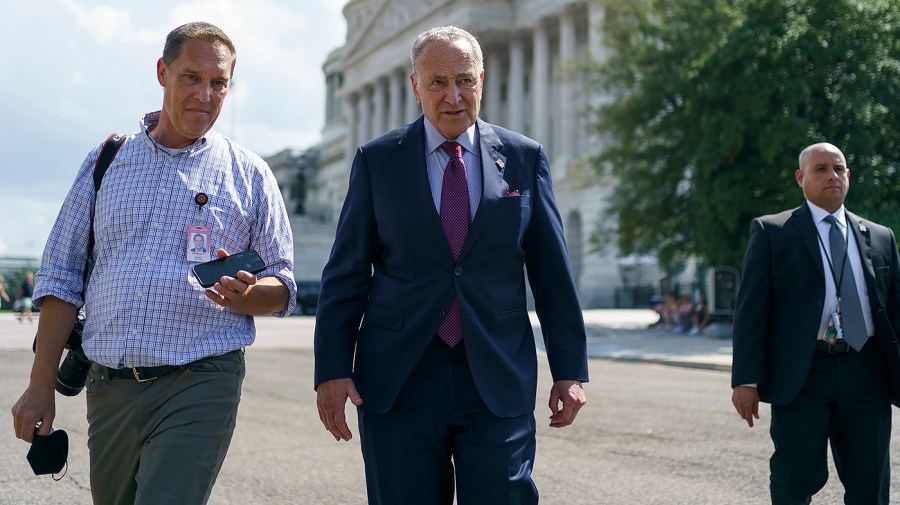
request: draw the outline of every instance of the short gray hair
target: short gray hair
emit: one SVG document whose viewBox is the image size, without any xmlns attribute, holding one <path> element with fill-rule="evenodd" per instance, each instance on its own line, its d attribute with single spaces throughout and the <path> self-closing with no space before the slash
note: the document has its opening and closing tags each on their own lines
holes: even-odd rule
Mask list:
<svg viewBox="0 0 900 505">
<path fill-rule="evenodd" d="M 171 31 L 168 35 L 165 42 L 162 58 L 164 62 L 167 66 L 171 65 L 180 55 L 183 43 L 188 40 L 199 40 L 212 43 L 219 43 L 225 46 L 230 52 L 233 58 L 231 71 L 232 75 L 236 62 L 236 50 L 230 38 L 218 27 L 212 24 L 205 22 L 192 22 L 180 26 Z"/>
<path fill-rule="evenodd" d="M 422 33 L 418 36 L 413 44 L 410 55 L 412 68 L 412 73 L 416 73 L 416 61 L 424 49 L 429 43 L 438 42 L 452 43 L 458 40 L 466 40 L 471 46 L 474 52 L 478 69 L 483 71 L 483 54 L 480 45 L 475 37 L 467 31 L 454 26 L 443 26 L 430 29 Z"/>
</svg>

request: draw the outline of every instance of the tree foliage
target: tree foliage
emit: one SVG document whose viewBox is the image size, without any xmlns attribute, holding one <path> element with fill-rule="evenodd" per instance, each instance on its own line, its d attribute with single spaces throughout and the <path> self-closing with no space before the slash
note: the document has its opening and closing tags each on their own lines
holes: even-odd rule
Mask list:
<svg viewBox="0 0 900 505">
<path fill-rule="evenodd" d="M 594 70 L 609 99 L 599 109 L 596 127 L 605 141 L 596 168 L 616 179 L 617 189 L 609 206 L 617 244 L 622 253 L 657 253 L 662 266 L 670 271 L 689 256 L 717 265 L 739 265 L 752 217 L 796 207 L 803 200 L 794 178 L 799 152 L 812 142 L 827 141 L 839 146 L 847 157 L 851 172 L 851 188 L 846 207 L 864 216 L 900 231 L 900 173 L 900 2 L 886 0 L 608 0 L 604 42 L 612 48 L 612 55 Z"/>
</svg>

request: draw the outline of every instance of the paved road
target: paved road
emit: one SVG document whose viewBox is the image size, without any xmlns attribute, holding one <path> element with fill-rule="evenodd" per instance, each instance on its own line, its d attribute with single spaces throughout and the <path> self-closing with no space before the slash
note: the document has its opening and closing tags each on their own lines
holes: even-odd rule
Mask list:
<svg viewBox="0 0 900 505">
<path fill-rule="evenodd" d="M 592 381 L 587 387 L 589 402 L 573 427 L 555 431 L 546 426 L 546 396 L 551 381 L 544 360 L 540 360 L 541 381 L 538 394 L 538 456 L 533 474 L 545 505 L 717 504 L 754 505 L 767 503 L 767 459 L 772 448 L 767 435 L 768 409 L 763 407 L 760 425 L 751 430 L 741 423 L 730 405 L 729 375 L 721 371 L 597 359 L 590 362 Z M 364 504 L 366 499 L 358 440 L 340 444 L 327 435 L 318 422 L 311 388 L 312 364 L 311 338 L 312 318 L 297 317 L 284 320 L 261 318 L 259 341 L 247 351 L 248 370 L 235 438 L 210 502 L 215 505 L 282 504 Z M 62 482 L 33 476 L 24 459 L 27 446 L 13 437 L 8 410 L 26 384 L 32 355 L 21 344 L 30 344 L 30 329 L 0 315 L 0 350 L 0 375 L 3 385 L 0 394 L 0 504 L 90 504 L 87 472 L 86 428 L 83 396 L 59 399 L 57 427 L 67 429 L 71 438 L 70 467 Z M 705 361 L 715 358 L 726 344 L 716 339 L 670 335 L 660 331 L 643 329 L 646 313 L 587 313 L 593 343 L 630 360 L 639 358 L 639 340 L 658 344 L 646 352 L 650 361 L 675 356 L 680 362 L 686 344 L 709 347 Z M 840 489 L 834 477 L 815 503 L 839 503 Z M 892 481 L 894 500 L 900 500 L 900 479 Z M 892 454 L 900 454 L 900 445 L 893 443 Z"/>
</svg>

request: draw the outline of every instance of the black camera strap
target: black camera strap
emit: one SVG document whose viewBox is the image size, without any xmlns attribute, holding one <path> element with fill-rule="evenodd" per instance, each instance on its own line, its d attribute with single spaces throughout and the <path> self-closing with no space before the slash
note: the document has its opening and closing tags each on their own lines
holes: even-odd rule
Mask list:
<svg viewBox="0 0 900 505">
<path fill-rule="evenodd" d="M 91 257 L 94 244 L 93 222 L 96 205 L 96 196 L 101 186 L 103 178 L 110 165 L 124 141 L 126 136 L 125 135 L 113 133 L 106 140 L 98 156 L 93 173 L 94 188 L 95 192 L 90 215 L 90 228 L 88 242 L 87 258 Z M 88 270 L 86 265 L 84 273 L 84 280 L 83 287 L 87 282 Z"/>
</svg>

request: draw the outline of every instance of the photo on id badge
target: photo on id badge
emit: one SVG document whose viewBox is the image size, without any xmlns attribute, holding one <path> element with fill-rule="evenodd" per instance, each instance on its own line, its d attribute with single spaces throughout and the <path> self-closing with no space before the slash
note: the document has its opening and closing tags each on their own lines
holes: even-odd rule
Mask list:
<svg viewBox="0 0 900 505">
<path fill-rule="evenodd" d="M 211 255 L 209 242 L 210 234 L 210 228 L 206 226 L 189 225 L 187 231 L 187 241 L 186 248 L 187 260 L 190 262 L 205 262 L 210 260 Z"/>
<path fill-rule="evenodd" d="M 825 340 L 830 343 L 834 344 L 837 340 L 841 340 L 844 338 L 843 333 L 840 310 L 839 304 L 833 307 L 829 316 L 825 334 Z"/>
</svg>

